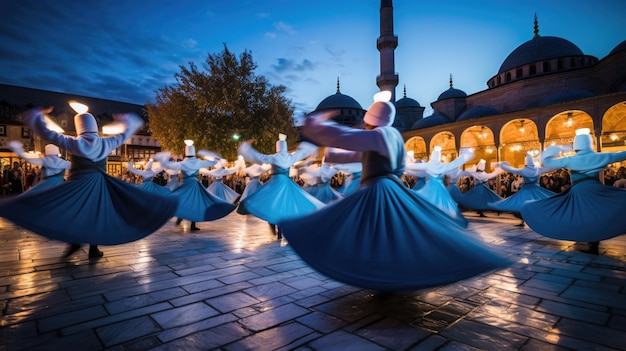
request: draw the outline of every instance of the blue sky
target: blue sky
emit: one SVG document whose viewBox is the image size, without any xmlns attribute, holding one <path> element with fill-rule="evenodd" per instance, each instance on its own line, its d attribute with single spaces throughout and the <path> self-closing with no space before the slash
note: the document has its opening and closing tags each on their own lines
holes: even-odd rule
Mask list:
<svg viewBox="0 0 626 351">
<path fill-rule="evenodd" d="M 140 104 L 154 101 L 155 90 L 174 83 L 174 74 L 191 61 L 201 65 L 209 53 L 222 52 L 224 42 L 236 55 L 249 50 L 258 66 L 255 74 L 264 76 L 273 84 L 287 86 L 287 95 L 296 107 L 296 117 L 315 108 L 319 102 L 336 91 L 337 77 L 341 83 L 341 92 L 354 98 L 366 109 L 372 101 L 372 95 L 377 92 L 376 77 L 380 72 L 376 40 L 379 35 L 379 0 L 323 0 L 309 1 L 287 0 L 145 0 L 125 1 L 21 0 L 4 3 L 0 16 L 0 83 L 96 97 Z M 601 59 L 626 38 L 626 0 L 531 0 L 527 1 L 493 0 L 458 0 L 436 1 L 394 0 L 394 30 L 400 41 L 395 56 L 396 71 L 401 79 L 395 94 L 401 99 L 404 85 L 408 95 L 430 111 L 430 103 L 449 87 L 449 75 L 453 75 L 454 87 L 470 94 L 487 89 L 486 81 L 495 75 L 507 55 L 520 45 L 532 38 L 534 13 L 539 17 L 539 35 L 561 37 L 577 45 L 584 53 Z"/>
</svg>

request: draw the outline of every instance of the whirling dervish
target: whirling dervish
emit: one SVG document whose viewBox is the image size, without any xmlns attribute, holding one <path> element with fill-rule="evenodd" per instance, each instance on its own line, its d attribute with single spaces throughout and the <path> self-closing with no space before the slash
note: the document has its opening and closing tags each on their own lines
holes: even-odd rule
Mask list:
<svg viewBox="0 0 626 351">
<path fill-rule="evenodd" d="M 521 187 L 512 195 L 504 199 L 489 204 L 489 206 L 495 210 L 503 212 L 510 212 L 520 217 L 522 221 L 518 226 L 524 226 L 524 221 L 520 214 L 522 208 L 525 202 L 547 198 L 557 194 L 538 185 L 541 174 L 554 170 L 554 168 L 548 167 L 537 167 L 532 156 L 528 153 L 525 157 L 525 167 L 521 168 L 514 168 L 510 166 L 508 162 L 502 162 L 498 165 L 504 171 L 522 176 L 523 180 Z"/>
<path fill-rule="evenodd" d="M 154 167 L 154 163 L 151 158 L 146 165 L 144 170 L 137 169 L 132 162 L 128 162 L 127 167 L 129 171 L 134 174 L 138 175 L 142 177 L 142 183 L 137 186 L 141 189 L 150 192 L 160 193 L 161 194 L 168 195 L 172 192 L 170 189 L 164 186 L 159 185 L 153 182 L 153 177 L 162 171 L 164 169 L 161 167 Z"/>
<path fill-rule="evenodd" d="M 71 153 L 71 167 L 67 181 L 40 191 L 25 193 L 10 200 L 0 203 L 0 215 L 26 229 L 47 237 L 69 243 L 65 256 L 69 256 L 80 249 L 83 243 L 90 244 L 89 257 L 94 258 L 102 257 L 103 253 L 98 249 L 97 245 L 116 245 L 138 240 L 156 231 L 172 217 L 178 205 L 178 200 L 169 196 L 146 192 L 133 185 L 106 174 L 105 167 L 108 155 L 134 134 L 145 123 L 140 117 L 133 114 L 114 115 L 119 130 L 111 136 L 100 137 L 96 119 L 87 110 L 86 105 L 71 103 L 77 112 L 74 118 L 77 136 L 69 136 L 61 134 L 52 127 L 46 114 L 51 112 L 53 108 L 35 108 L 22 114 L 22 120 L 32 131 L 43 139 Z"/>
<path fill-rule="evenodd" d="M 206 188 L 210 193 L 234 205 L 241 195 L 223 183 L 223 177 L 236 173 L 238 171 L 238 167 L 226 168 L 228 162 L 224 159 L 220 159 L 215 166 L 217 168 L 210 170 L 204 169 L 200 169 L 201 174 L 213 177 L 214 181 Z M 198 155 L 202 156 L 200 151 Z"/>
<path fill-rule="evenodd" d="M 328 203 L 342 199 L 345 196 L 332 188 L 331 183 L 332 178 L 340 171 L 332 165 L 322 160 L 322 165 L 311 165 L 302 169 L 303 173 L 301 177 L 305 178 L 310 177 L 314 180 L 314 184 L 303 189 L 324 203 L 328 204 Z"/>
<path fill-rule="evenodd" d="M 359 162 L 354 162 L 350 163 L 335 163 L 335 168 L 338 169 L 343 177 L 343 182 L 336 190 L 340 193 L 345 196 L 349 195 L 357 191 L 360 185 L 360 179 L 362 171 L 362 164 Z"/>
<path fill-rule="evenodd" d="M 178 170 L 182 172 L 183 178 L 183 184 L 172 191 L 172 195 L 179 199 L 179 205 L 174 216 L 178 217 L 176 224 L 180 225 L 183 219 L 191 221 L 190 230 L 195 231 L 201 229 L 197 227 L 196 222 L 209 221 L 215 220 L 224 217 L 234 210 L 236 206 L 213 195 L 202 185 L 198 179 L 199 169 L 213 166 L 220 158 L 215 154 L 209 151 L 201 150 L 198 152 L 205 157 L 210 157 L 212 160 L 201 160 L 197 158 L 195 148 L 192 140 L 185 140 L 185 157 L 182 161 L 178 162 L 171 161 L 171 151 L 160 152 L 155 155 L 155 159 L 161 163 L 167 169 Z"/>
<path fill-rule="evenodd" d="M 472 210 L 476 210 L 481 217 L 485 217 L 483 211 L 492 210 L 489 204 L 504 199 L 489 188 L 488 182 L 504 171 L 498 167 L 490 173 L 486 173 L 485 170 L 486 161 L 482 158 L 475 167 L 475 170 L 464 170 L 457 173 L 458 177 L 465 176 L 471 176 L 474 180 L 474 186 L 469 190 L 463 193 L 462 194 L 455 183 L 450 188 L 450 193 L 452 197 L 458 204 L 467 209 Z"/>
<path fill-rule="evenodd" d="M 275 231 L 278 237 L 282 237 L 281 228 L 276 226 L 281 220 L 300 217 L 313 212 L 326 205 L 305 191 L 289 177 L 289 172 L 294 163 L 303 159 L 317 150 L 317 146 L 307 142 L 300 142 L 296 150 L 290 153 L 287 148 L 286 135 L 281 133 L 276 144 L 276 153 L 268 155 L 259 152 L 252 147 L 252 141 L 246 141 L 240 144 L 238 151 L 248 162 L 267 163 L 272 165 L 272 174 L 270 180 L 265 183 L 256 191 L 239 202 L 238 213 L 243 214 L 251 214 L 268 222 Z"/>
<path fill-rule="evenodd" d="M 455 172 L 467 162 L 474 158 L 474 153 L 468 149 L 463 149 L 460 156 L 451 162 L 441 163 L 441 152 L 442 148 L 439 146 L 434 146 L 429 161 L 424 163 L 414 162 L 407 165 L 407 169 L 426 172 L 426 180 L 424 185 L 415 190 L 418 194 L 422 196 L 428 201 L 446 213 L 463 227 L 467 227 L 468 222 L 459 209 L 458 205 L 454 200 L 444 182 L 444 178 L 448 173 Z"/>
<path fill-rule="evenodd" d="M 561 152 L 571 151 L 572 146 L 551 146 L 542 152 L 542 164 L 548 167 L 569 169 L 571 176 L 572 186 L 566 191 L 545 199 L 526 202 L 521 211 L 522 217 L 531 229 L 541 235 L 556 239 L 590 243 L 589 251 L 598 253 L 599 241 L 608 239 L 626 233 L 626 190 L 601 184 L 599 174 L 609 164 L 626 160 L 626 151 L 616 152 L 596 152 L 593 148 L 593 141 L 588 128 L 577 129 L 573 144 L 574 155 L 567 156 L 560 156 Z"/>
<path fill-rule="evenodd" d="M 260 164 L 255 163 L 243 169 L 243 171 L 249 179 L 241 196 L 239 200 L 241 201 L 258 190 L 259 187 L 263 185 L 260 181 L 260 176 L 272 169 L 271 165 L 266 163 Z"/>
<path fill-rule="evenodd" d="M 315 269 L 331 278 L 352 285 L 379 291 L 406 291 L 451 283 L 509 264 L 485 246 L 443 212 L 405 186 L 399 178 L 404 171 L 405 157 L 404 141 L 398 130 L 391 126 L 395 117 L 395 106 L 388 101 L 376 101 L 364 115 L 365 130 L 346 127 L 331 120 L 338 111 L 320 112 L 307 117 L 301 131 L 307 139 L 321 146 L 326 146 L 325 157 L 328 162 L 336 162 L 329 147 L 346 149 L 342 162 L 350 159 L 345 154 L 351 154 L 351 162 L 361 161 L 363 165 L 361 185 L 358 191 L 307 216 L 281 221 L 280 225 L 289 244 L 300 257 Z"/>
<path fill-rule="evenodd" d="M 10 141 L 7 146 L 21 158 L 32 164 L 42 166 L 42 177 L 44 178 L 26 192 L 34 192 L 43 190 L 62 183 L 65 181 L 64 177 L 66 170 L 70 168 L 70 163 L 60 157 L 60 150 L 56 145 L 50 144 L 45 145 L 44 150 L 45 156 L 41 158 L 37 156 L 30 156 L 24 152 L 22 143 L 18 141 Z"/>
</svg>

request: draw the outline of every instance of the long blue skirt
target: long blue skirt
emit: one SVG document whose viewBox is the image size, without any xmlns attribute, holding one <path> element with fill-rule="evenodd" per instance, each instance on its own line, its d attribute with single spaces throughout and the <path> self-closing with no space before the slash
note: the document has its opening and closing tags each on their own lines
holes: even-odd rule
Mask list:
<svg viewBox="0 0 626 351">
<path fill-rule="evenodd" d="M 207 187 L 208 191 L 215 196 L 229 203 L 233 204 L 241 195 L 221 182 L 223 181 L 215 181 Z"/>
<path fill-rule="evenodd" d="M 240 201 L 237 211 L 240 214 L 251 214 L 272 224 L 278 224 L 279 221 L 290 218 L 297 218 L 313 212 L 325 206 L 325 204 L 306 192 L 288 176 L 281 174 L 276 174 L 267 182 L 251 195 Z"/>
<path fill-rule="evenodd" d="M 450 187 L 450 193 L 452 197 L 458 204 L 467 209 L 474 210 L 492 210 L 489 204 L 495 202 L 502 200 L 503 198 L 498 195 L 485 185 L 481 183 L 474 186 L 474 187 L 462 194 L 455 184 Z"/>
<path fill-rule="evenodd" d="M 385 177 L 368 184 L 355 193 L 308 216 L 283 221 L 279 223 L 285 238 L 296 253 L 313 268 L 329 277 L 347 284 L 378 291 L 407 291 L 448 284 L 508 265 L 508 261 L 490 250 L 470 232 L 458 225 L 446 214 L 403 185 L 399 180 Z"/>
<path fill-rule="evenodd" d="M 626 190 L 601 184 L 598 180 L 587 180 L 574 185 L 568 190 L 551 197 L 536 201 L 526 202 L 521 211 L 522 217 L 528 226 L 540 235 L 555 239 L 585 242 L 593 242 L 607 239 L 626 233 Z"/>
<path fill-rule="evenodd" d="M 424 185 L 417 189 L 413 188 L 419 196 L 423 196 L 428 201 L 449 215 L 456 223 L 465 228 L 468 226 L 468 222 L 459 209 L 459 207 L 452 197 L 450 193 L 441 180 L 433 180 L 426 181 Z"/>
<path fill-rule="evenodd" d="M 526 202 L 529 201 L 544 199 L 555 195 L 557 194 L 534 183 L 525 183 L 516 193 L 502 200 L 495 202 L 489 203 L 489 207 L 497 211 L 519 213 Z"/>
<path fill-rule="evenodd" d="M 171 194 L 171 190 L 169 188 L 157 184 L 152 181 L 144 181 L 142 184 L 138 185 L 138 189 L 139 188 L 146 191 L 160 194 L 164 195 L 168 195 Z"/>
<path fill-rule="evenodd" d="M 325 204 L 342 199 L 345 196 L 336 190 L 332 188 L 331 184 L 327 182 L 328 183 L 322 183 L 312 186 L 304 188 L 304 190 Z"/>
<path fill-rule="evenodd" d="M 95 170 L 73 175 L 68 181 L 41 191 L 27 192 L 20 196 L 0 202 L 0 216 L 30 231 L 52 239 L 78 244 L 111 245 L 127 243 L 140 239 L 156 231 L 168 221 L 174 214 L 178 205 L 178 200 L 172 197 L 146 192 L 133 185 Z"/>
<path fill-rule="evenodd" d="M 176 211 L 175 216 L 181 219 L 198 222 L 215 220 L 226 216 L 234 210 L 236 206 L 217 197 L 212 194 L 195 178 L 190 177 L 183 180 L 183 184 L 176 188 L 171 194 L 179 199 L 179 205 Z"/>
</svg>

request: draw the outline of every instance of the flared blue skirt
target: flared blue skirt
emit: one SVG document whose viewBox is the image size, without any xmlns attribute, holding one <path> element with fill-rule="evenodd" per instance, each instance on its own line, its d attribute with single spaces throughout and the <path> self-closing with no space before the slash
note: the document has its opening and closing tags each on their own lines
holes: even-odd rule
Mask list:
<svg viewBox="0 0 626 351">
<path fill-rule="evenodd" d="M 520 213 L 523 206 L 527 201 L 530 201 L 544 199 L 555 195 L 557 194 L 542 187 L 535 183 L 525 183 L 516 193 L 502 200 L 495 202 L 489 203 L 489 207 L 495 210 L 503 212 L 507 212 Z"/>
<path fill-rule="evenodd" d="M 30 231 L 52 239 L 78 244 L 113 245 L 131 242 L 142 238 L 156 231 L 168 221 L 174 214 L 178 205 L 178 199 L 144 191 L 131 184 L 94 170 L 81 173 L 60 184 L 41 191 L 27 192 L 20 196 L 0 202 L 0 216 Z"/>
<path fill-rule="evenodd" d="M 429 202 L 447 214 L 458 224 L 464 228 L 467 228 L 468 222 L 459 209 L 459 207 L 450 194 L 450 193 L 443 183 L 437 180 L 430 180 L 417 190 L 413 190 L 419 195 L 424 197 Z"/>
<path fill-rule="evenodd" d="M 28 190 L 28 193 L 37 192 L 45 190 L 52 187 L 56 186 L 65 182 L 64 176 L 62 173 L 61 175 L 53 176 L 46 178 L 41 181 L 35 186 Z"/>
<path fill-rule="evenodd" d="M 207 187 L 208 191 L 215 196 L 227 202 L 232 204 L 236 202 L 236 201 L 240 196 L 240 194 L 224 184 L 220 181 L 215 181 Z"/>
<path fill-rule="evenodd" d="M 319 184 L 309 187 L 304 188 L 304 190 L 325 204 L 342 199 L 344 196 L 340 193 L 331 187 L 330 183 L 322 183 L 324 184 Z"/>
<path fill-rule="evenodd" d="M 241 201 L 258 190 L 262 185 L 258 178 L 253 178 L 246 186 L 244 190 L 239 199 Z"/>
<path fill-rule="evenodd" d="M 391 178 L 381 178 L 363 187 L 359 191 L 308 216 L 281 221 L 279 225 L 291 248 L 313 268 L 329 277 L 347 284 L 378 291 L 403 291 L 420 289 L 451 283 L 498 268 L 507 266 L 510 262 L 489 249 L 470 232 L 458 225 L 446 214 L 403 185 L 399 180 Z"/>
<path fill-rule="evenodd" d="M 463 193 L 462 194 L 456 185 L 452 185 L 450 188 L 450 193 L 454 201 L 466 209 L 482 211 L 480 210 L 492 210 L 489 204 L 495 202 L 502 200 L 503 198 L 498 195 L 485 185 L 481 184 L 478 184 L 469 190 Z"/>
<path fill-rule="evenodd" d="M 181 219 L 185 219 L 191 221 L 198 222 L 215 220 L 226 216 L 234 210 L 236 206 L 217 197 L 212 194 L 195 178 L 185 178 L 182 185 L 172 191 L 172 196 L 179 198 L 179 205 L 176 211 L 175 216 Z"/>
<path fill-rule="evenodd" d="M 567 191 L 541 200 L 526 202 L 521 211 L 522 218 L 528 226 L 540 235 L 555 239 L 585 242 L 593 242 L 607 239 L 626 233 L 626 190 L 601 184 L 598 180 L 587 180 L 574 185 Z"/>
<path fill-rule="evenodd" d="M 171 190 L 169 188 L 157 184 L 152 181 L 145 181 L 137 187 L 148 192 L 159 193 L 157 194 L 167 195 L 171 194 Z"/>
<path fill-rule="evenodd" d="M 281 174 L 271 176 L 273 177 L 255 192 L 239 202 L 239 206 L 237 210 L 238 214 L 251 214 L 272 224 L 278 224 L 279 221 L 291 218 L 297 218 L 311 213 L 325 206 L 325 204 L 306 192 L 289 177 Z"/>
</svg>

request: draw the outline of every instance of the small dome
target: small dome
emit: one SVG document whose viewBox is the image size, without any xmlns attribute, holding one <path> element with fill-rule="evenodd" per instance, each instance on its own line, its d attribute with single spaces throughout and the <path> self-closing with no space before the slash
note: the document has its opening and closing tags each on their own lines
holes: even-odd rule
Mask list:
<svg viewBox="0 0 626 351">
<path fill-rule="evenodd" d="M 396 108 L 400 108 L 417 107 L 421 107 L 419 103 L 415 100 L 411 98 L 409 98 L 405 96 L 397 101 L 396 100 L 395 106 L 396 104 Z"/>
<path fill-rule="evenodd" d="M 329 96 L 320 102 L 316 108 L 316 111 L 329 109 L 333 109 L 350 108 L 363 110 L 362 109 L 361 105 L 353 98 L 347 95 L 338 92 L 338 93 Z"/>
<path fill-rule="evenodd" d="M 540 106 L 545 106 L 563 102 L 572 101 L 592 97 L 596 95 L 591 92 L 586 90 L 564 90 L 566 91 L 561 91 L 553 94 L 544 99 L 540 104 Z"/>
<path fill-rule="evenodd" d="M 626 50 L 626 40 L 624 41 L 623 41 L 614 48 L 609 54 L 609 56 L 615 53 Z"/>
<path fill-rule="evenodd" d="M 414 124 L 413 125 L 411 129 L 417 129 L 431 127 L 444 124 L 451 123 L 452 121 L 443 115 L 435 114 L 427 117 L 425 117 L 419 120 Z"/>
<path fill-rule="evenodd" d="M 467 94 L 463 91 L 462 90 L 451 87 L 449 89 L 440 94 L 437 100 L 438 101 L 445 99 L 454 98 L 462 98 L 467 97 Z"/>
<path fill-rule="evenodd" d="M 511 52 L 501 65 L 498 73 L 502 73 L 511 69 L 531 63 L 560 57 L 575 56 L 583 56 L 584 54 L 576 45 L 565 39 L 551 36 L 537 36 L 532 39 L 524 43 Z"/>
<path fill-rule="evenodd" d="M 476 106 L 464 112 L 458 117 L 456 121 L 461 121 L 479 118 L 499 114 L 500 112 L 494 108 L 490 106 Z"/>
</svg>

